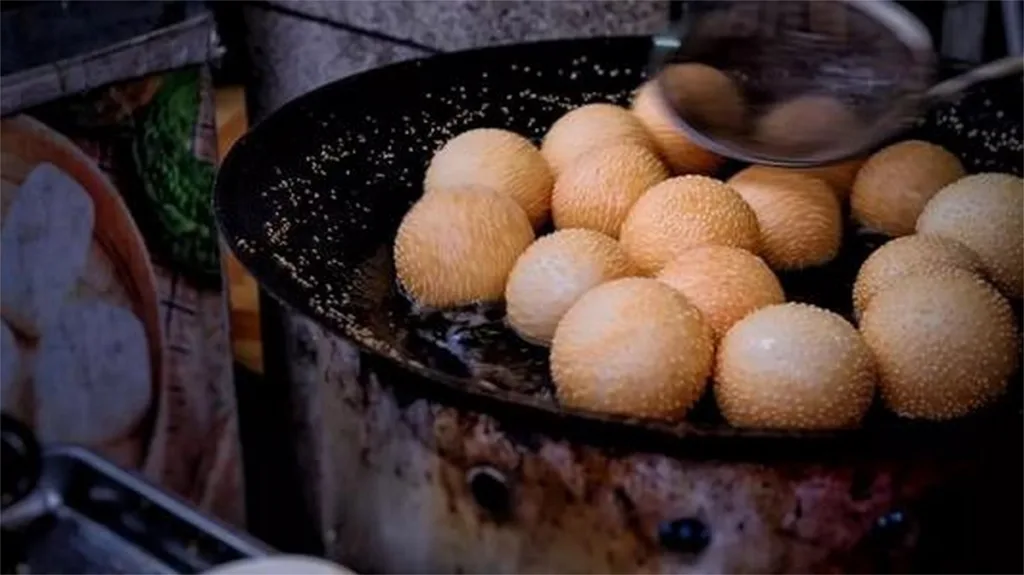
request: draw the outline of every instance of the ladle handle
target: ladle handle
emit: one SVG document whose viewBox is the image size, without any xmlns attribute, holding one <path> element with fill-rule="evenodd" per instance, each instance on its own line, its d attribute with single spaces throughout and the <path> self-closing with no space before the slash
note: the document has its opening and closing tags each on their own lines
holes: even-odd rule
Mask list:
<svg viewBox="0 0 1024 575">
<path fill-rule="evenodd" d="M 677 18 L 672 22 L 666 30 L 652 38 L 652 48 L 648 63 L 648 74 L 652 77 L 656 75 L 667 65 L 671 62 L 673 57 L 682 45 L 683 41 L 689 33 L 691 23 L 692 11 L 689 0 L 679 1 L 679 13 Z"/>
<path fill-rule="evenodd" d="M 978 83 L 1008 76 L 1024 71 L 1024 57 L 1018 56 L 1009 56 L 988 63 L 962 74 L 942 82 L 932 87 L 927 93 L 927 97 L 932 100 L 943 100 L 951 98 Z"/>
</svg>

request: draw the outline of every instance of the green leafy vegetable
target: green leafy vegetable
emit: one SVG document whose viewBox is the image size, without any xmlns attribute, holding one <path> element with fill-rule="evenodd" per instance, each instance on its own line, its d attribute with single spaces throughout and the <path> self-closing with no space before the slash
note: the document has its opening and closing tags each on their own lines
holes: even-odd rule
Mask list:
<svg viewBox="0 0 1024 575">
<path fill-rule="evenodd" d="M 161 228 L 158 235 L 161 246 L 171 262 L 199 280 L 207 280 L 220 275 L 219 252 L 213 228 L 214 224 L 210 196 L 214 181 L 215 166 L 198 158 L 192 148 L 199 117 L 201 98 L 198 69 L 187 69 L 169 73 L 164 77 L 162 86 L 142 114 L 133 148 L 139 176 Z"/>
</svg>

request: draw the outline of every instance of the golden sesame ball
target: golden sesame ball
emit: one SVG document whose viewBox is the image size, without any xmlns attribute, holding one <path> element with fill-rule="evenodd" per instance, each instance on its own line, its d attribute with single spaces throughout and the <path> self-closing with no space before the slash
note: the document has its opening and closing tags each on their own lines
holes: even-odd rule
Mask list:
<svg viewBox="0 0 1024 575">
<path fill-rule="evenodd" d="M 797 429 L 837 429 L 858 426 L 872 403 L 876 382 L 875 366 L 870 351 L 855 328 L 838 314 L 798 302 L 765 307 L 752 313 L 734 325 L 719 343 L 714 380 L 714 393 L 721 412 L 729 423 L 737 427 Z"/>
<path fill-rule="evenodd" d="M 533 228 L 521 207 L 507 195 L 485 188 L 466 187 L 439 190 L 424 196 L 407 212 L 398 229 L 394 247 L 396 273 L 401 286 L 414 301 L 424 306 L 445 307 L 501 299 L 508 275 L 518 257 L 534 239 Z"/>
<path fill-rule="evenodd" d="M 705 245 L 689 249 L 662 269 L 656 278 L 682 293 L 699 310 L 718 338 L 722 337 L 731 326 L 750 313 L 765 306 L 783 303 L 785 299 L 783 289 L 777 277 L 763 260 L 747 251 L 735 247 L 715 245 Z"/>
<path fill-rule="evenodd" d="M 535 229 L 544 223 L 549 215 L 554 178 L 548 165 L 538 150 L 531 142 L 515 133 L 499 129 L 482 128 L 467 131 L 450 140 L 435 153 L 426 171 L 424 183 L 425 192 L 430 193 L 439 189 L 472 187 L 489 188 L 508 195 L 515 200 L 526 213 Z"/>
<path fill-rule="evenodd" d="M 718 180 L 704 176 L 689 175 L 671 178 L 652 188 L 635 203 L 622 226 L 620 239 L 630 257 L 644 273 L 654 274 L 691 247 L 707 244 L 726 245 L 757 252 L 759 245 L 759 231 L 755 214 L 736 192 Z"/>
<path fill-rule="evenodd" d="M 754 139 L 772 150 L 780 150 L 786 153 L 810 153 L 822 148 L 830 148 L 841 142 L 851 134 L 861 129 L 861 123 L 852 110 L 841 102 L 830 96 L 811 94 L 781 102 L 770 109 L 757 120 L 755 128 Z"/>
<path fill-rule="evenodd" d="M 555 226 L 560 229 L 571 228 L 582 228 L 595 230 L 615 238 L 619 236 L 621 225 L 633 204 L 650 188 L 668 177 L 668 172 L 656 154 L 647 148 L 631 144 L 623 144 L 599 149 L 586 154 L 561 173 L 555 184 L 552 201 L 552 213 Z"/>
<path fill-rule="evenodd" d="M 817 178 L 827 183 L 835 194 L 837 199 L 841 204 L 848 200 L 856 174 L 864 162 L 866 158 L 854 158 L 834 163 L 802 168 L 788 168 L 772 166 L 759 166 L 759 170 L 769 172 L 776 171 L 784 173 L 789 172 Z"/>
<path fill-rule="evenodd" d="M 761 255 L 775 270 L 793 270 L 825 264 L 837 255 L 842 241 L 842 219 L 840 206 L 831 188 L 820 179 L 796 173 L 785 173 L 753 165 L 732 177 L 728 183 L 751 207 L 756 215 L 761 233 Z"/>
<path fill-rule="evenodd" d="M 635 268 L 622 248 L 614 239 L 595 231 L 583 229 L 564 229 L 539 238 L 520 256 L 510 274 L 505 291 L 508 324 L 524 339 L 539 345 L 549 345 L 559 321 L 568 309 L 588 290 L 608 281 L 635 274 Z"/>
<path fill-rule="evenodd" d="M 632 144 L 653 149 L 653 142 L 643 125 L 625 108 L 607 103 L 596 103 L 581 106 L 572 110 L 561 117 L 550 127 L 543 140 L 540 151 L 549 164 L 556 177 L 582 155 L 605 147 L 623 144 Z"/>
<path fill-rule="evenodd" d="M 928 201 L 943 187 L 963 177 L 964 169 L 958 158 L 940 146 L 918 140 L 908 140 L 891 145 L 870 156 L 856 176 L 850 198 L 852 215 L 861 224 L 868 229 L 894 237 L 914 233 L 917 220 Z"/>
<path fill-rule="evenodd" d="M 639 87 L 632 104 L 632 111 L 643 124 L 653 139 L 658 152 L 675 174 L 711 174 L 723 164 L 724 158 L 697 145 L 686 136 L 673 113 L 660 98 L 658 87 L 651 80 Z"/>
<path fill-rule="evenodd" d="M 689 122 L 697 128 L 719 132 L 734 133 L 743 129 L 746 113 L 746 103 L 736 83 L 726 74 L 708 65 L 697 63 L 671 64 L 661 70 L 657 79 L 665 88 L 661 94 L 663 100 L 684 113 Z"/>
<path fill-rule="evenodd" d="M 614 414 L 672 420 L 682 418 L 703 393 L 713 360 L 713 345 L 711 332 L 698 311 L 678 292 L 656 280 L 644 278 L 624 278 L 605 283 L 587 292 L 566 313 L 556 329 L 551 352 L 551 370 L 559 401 L 565 406 Z"/>
<path fill-rule="evenodd" d="M 863 156 L 824 165 L 804 168 L 791 168 L 792 171 L 821 179 L 830 185 L 838 200 L 842 203 L 848 200 L 856 175 L 866 160 Z"/>
</svg>

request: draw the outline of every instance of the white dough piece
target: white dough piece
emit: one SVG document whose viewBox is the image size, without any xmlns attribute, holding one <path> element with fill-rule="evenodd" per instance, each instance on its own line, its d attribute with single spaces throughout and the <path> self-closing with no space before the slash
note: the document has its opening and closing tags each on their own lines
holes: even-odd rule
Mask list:
<svg viewBox="0 0 1024 575">
<path fill-rule="evenodd" d="M 282 555 L 278 556 L 237 560 L 213 568 L 204 572 L 205 575 L 227 575 L 262 574 L 271 575 L 292 574 L 315 575 L 341 575 L 355 573 L 345 568 L 332 562 L 314 557 L 295 555 Z"/>
<path fill-rule="evenodd" d="M 51 164 L 42 163 L 32 170 L 20 188 L 7 213 L 0 236 L 0 310 L 3 316 L 16 330 L 30 337 L 39 337 L 59 312 L 66 296 L 75 285 L 85 266 L 94 224 L 94 206 L 86 191 L 74 180 Z"/>
<path fill-rule="evenodd" d="M 10 413 L 18 408 L 20 395 L 19 388 L 21 357 L 21 352 L 14 335 L 6 323 L 0 320 L 0 408 Z"/>
<path fill-rule="evenodd" d="M 80 299 L 99 299 L 118 306 L 130 309 L 132 305 L 132 300 L 119 275 L 116 267 L 98 242 L 94 240 L 89 249 L 85 267 L 71 295 Z"/>
<path fill-rule="evenodd" d="M 149 407 L 152 396 L 149 352 L 144 326 L 131 311 L 96 300 L 67 303 L 41 340 L 34 361 L 33 385 L 36 411 L 35 421 L 37 433 L 42 441 L 66 441 L 93 445 L 122 437 L 133 429 Z"/>
</svg>

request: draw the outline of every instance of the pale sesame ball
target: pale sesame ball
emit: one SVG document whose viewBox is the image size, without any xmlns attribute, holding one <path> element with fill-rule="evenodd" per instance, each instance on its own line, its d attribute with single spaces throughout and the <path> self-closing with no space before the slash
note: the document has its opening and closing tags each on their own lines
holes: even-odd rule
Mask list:
<svg viewBox="0 0 1024 575">
<path fill-rule="evenodd" d="M 941 276 L 919 275 L 906 277 L 875 295 L 861 318 L 860 329 L 876 358 L 879 369 L 881 396 L 890 410 L 903 417 L 933 420 L 946 420 L 964 416 L 989 404 L 1004 393 L 1019 363 L 1021 352 L 1017 327 L 1010 304 L 992 287 L 969 272 L 961 271 Z"/>
<path fill-rule="evenodd" d="M 738 427 L 796 429 L 839 429 L 858 426 L 872 403 L 876 382 L 875 364 L 870 351 L 855 328 L 839 315 L 824 309 L 800 303 L 788 303 L 761 308 L 734 325 L 720 342 L 714 379 L 714 393 L 721 412 L 729 423 Z"/>
<path fill-rule="evenodd" d="M 983 173 L 965 177 L 945 187 L 928 203 L 917 222 L 917 232 L 943 236 L 960 242 L 978 255 L 988 276 L 1006 297 L 1018 299 L 1024 295 L 1024 179 L 1009 174 Z"/>
<path fill-rule="evenodd" d="M 508 324 L 524 339 L 539 345 L 549 345 L 557 324 L 566 311 L 587 291 L 607 281 L 635 274 L 635 268 L 625 252 L 614 239 L 595 231 L 583 229 L 565 229 L 539 238 L 520 256 L 510 274 L 505 292 Z"/>
<path fill-rule="evenodd" d="M 925 275 L 938 276 L 959 271 L 967 271 L 983 277 L 983 269 L 980 259 L 969 249 L 954 240 L 926 234 L 916 234 L 891 240 L 873 252 L 863 263 L 858 273 L 853 290 L 853 302 L 855 315 L 859 318 L 878 292 L 910 275 Z"/>
</svg>

